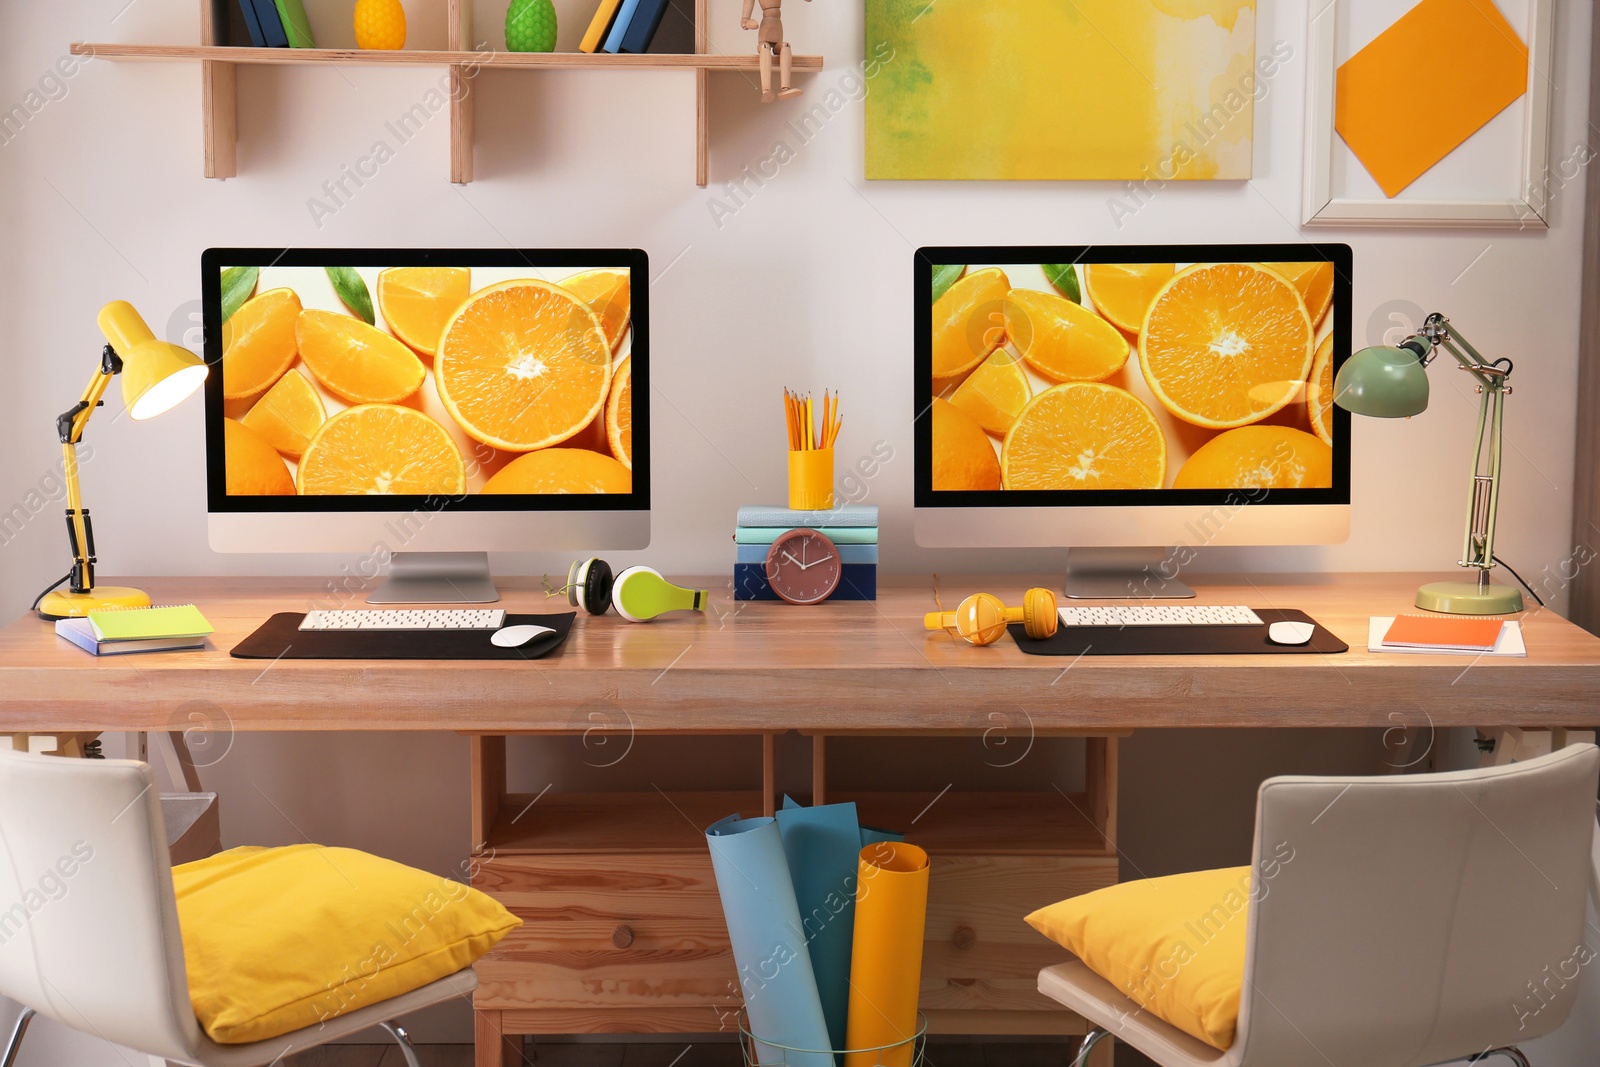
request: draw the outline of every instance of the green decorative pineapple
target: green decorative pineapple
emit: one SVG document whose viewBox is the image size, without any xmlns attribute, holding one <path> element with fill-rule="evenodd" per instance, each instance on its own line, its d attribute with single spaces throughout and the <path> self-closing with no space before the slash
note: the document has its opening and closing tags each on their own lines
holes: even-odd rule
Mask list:
<svg viewBox="0 0 1600 1067">
<path fill-rule="evenodd" d="M 505 35 L 508 50 L 516 52 L 552 52 L 555 48 L 557 36 L 557 16 L 552 0 L 512 0 L 507 13 Z"/>
</svg>

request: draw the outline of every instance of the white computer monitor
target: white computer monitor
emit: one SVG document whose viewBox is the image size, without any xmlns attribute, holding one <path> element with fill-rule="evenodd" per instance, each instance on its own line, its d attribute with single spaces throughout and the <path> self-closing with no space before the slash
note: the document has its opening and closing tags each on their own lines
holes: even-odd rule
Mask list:
<svg viewBox="0 0 1600 1067">
<path fill-rule="evenodd" d="M 487 551 L 644 548 L 651 538 L 647 254 L 627 249 L 317 249 L 213 248 L 201 258 L 206 360 L 213 368 L 206 387 L 208 531 L 211 548 L 224 552 L 360 552 L 360 574 L 374 603 L 487 602 L 497 598 L 487 572 Z"/>
<path fill-rule="evenodd" d="M 1332 377 L 1351 350 L 1351 250 L 1339 244 L 924 247 L 914 254 L 915 537 L 925 547 L 1071 549 L 1068 596 L 1193 596 L 1176 577 L 1204 546 L 1336 543 L 1348 538 L 1350 499 L 1349 414 L 1332 404 Z"/>
</svg>

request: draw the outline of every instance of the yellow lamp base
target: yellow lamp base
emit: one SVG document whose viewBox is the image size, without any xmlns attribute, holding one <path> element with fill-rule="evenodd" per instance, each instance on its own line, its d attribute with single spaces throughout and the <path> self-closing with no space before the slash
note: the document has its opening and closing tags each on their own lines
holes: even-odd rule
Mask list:
<svg viewBox="0 0 1600 1067">
<path fill-rule="evenodd" d="M 43 597 L 38 607 L 39 616 L 47 620 L 86 617 L 91 610 L 114 608 L 136 608 L 149 607 L 151 603 L 149 596 L 141 590 L 131 587 L 97 586 L 88 593 L 52 592 Z"/>
<path fill-rule="evenodd" d="M 1436 612 L 1469 615 L 1484 615 L 1507 614 L 1523 611 L 1524 605 L 1520 591 L 1515 588 L 1491 583 L 1481 586 L 1476 582 L 1438 582 L 1421 586 L 1415 601 L 1417 607 Z"/>
</svg>

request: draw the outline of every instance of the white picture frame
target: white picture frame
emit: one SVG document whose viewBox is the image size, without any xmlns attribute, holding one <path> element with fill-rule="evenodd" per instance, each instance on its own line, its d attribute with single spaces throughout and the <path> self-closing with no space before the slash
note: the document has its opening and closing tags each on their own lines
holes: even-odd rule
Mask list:
<svg viewBox="0 0 1600 1067">
<path fill-rule="evenodd" d="M 1529 52 L 1529 83 L 1526 94 L 1512 106 L 1522 108 L 1521 176 L 1515 195 L 1495 197 L 1491 192 L 1481 199 L 1441 200 L 1400 197 L 1363 199 L 1333 196 L 1335 154 L 1349 151 L 1335 131 L 1335 78 L 1340 59 L 1337 53 L 1338 10 L 1345 0 L 1308 0 L 1308 58 L 1302 220 L 1305 226 L 1394 226 L 1547 228 L 1545 197 L 1528 195 L 1542 183 L 1546 169 L 1552 89 L 1550 76 L 1553 48 L 1553 0 L 1529 0 L 1526 39 Z"/>
</svg>

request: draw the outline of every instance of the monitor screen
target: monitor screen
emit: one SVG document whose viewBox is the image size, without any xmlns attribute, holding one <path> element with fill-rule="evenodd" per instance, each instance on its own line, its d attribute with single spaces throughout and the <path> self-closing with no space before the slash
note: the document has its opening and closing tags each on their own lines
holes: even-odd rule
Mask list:
<svg viewBox="0 0 1600 1067">
<path fill-rule="evenodd" d="M 646 256 L 634 250 L 494 250 L 244 249 L 209 249 L 202 260 L 206 359 L 216 369 L 207 380 L 208 497 L 212 512 L 459 510 L 643 510 L 649 507 L 647 404 L 633 400 L 648 396 Z"/>
<path fill-rule="evenodd" d="M 1333 374 L 1350 350 L 1350 254 L 1347 245 L 1271 245 L 925 248 L 916 253 L 916 501 L 917 507 L 1202 505 L 1240 500 L 1265 504 L 1349 504 L 1348 414 L 1331 403 Z"/>
</svg>

